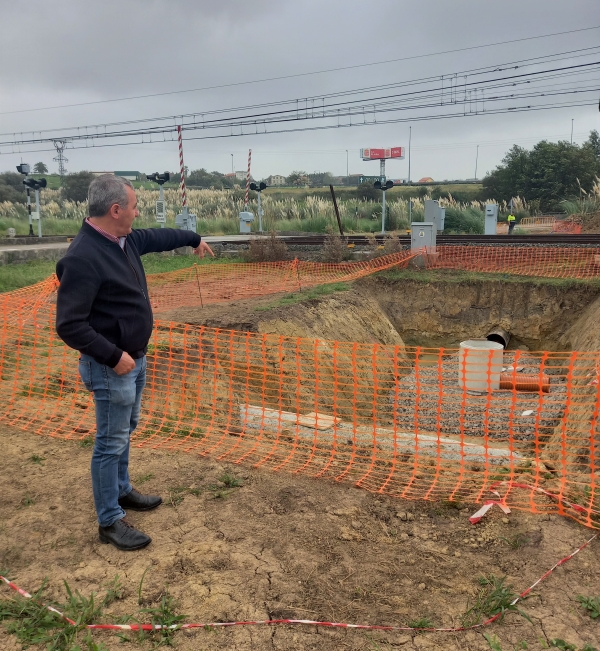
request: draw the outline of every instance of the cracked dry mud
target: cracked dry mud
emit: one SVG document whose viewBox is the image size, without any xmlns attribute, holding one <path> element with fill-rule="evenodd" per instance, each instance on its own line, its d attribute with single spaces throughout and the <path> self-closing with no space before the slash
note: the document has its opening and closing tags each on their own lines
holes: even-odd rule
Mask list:
<svg viewBox="0 0 600 651">
<path fill-rule="evenodd" d="M 112 622 L 125 615 L 138 615 L 138 587 L 145 571 L 142 607 L 157 606 L 167 585 L 187 623 L 291 617 L 357 623 L 402 625 L 421 617 L 429 617 L 436 626 L 455 626 L 478 590 L 476 578 L 484 572 L 502 576 L 519 591 L 530 585 L 555 562 L 589 538 L 592 532 L 565 518 L 515 512 L 507 518 L 494 510 L 475 528 L 467 520 L 476 507 L 468 504 L 460 511 L 450 505 L 383 498 L 344 484 L 223 464 L 215 459 L 158 450 L 132 450 L 132 476 L 141 491 L 162 493 L 166 503 L 152 513 L 130 513 L 130 520 L 153 537 L 152 545 L 139 552 L 125 553 L 98 542 L 89 476 L 90 451 L 79 444 L 42 438 L 30 433 L 2 428 L 3 470 L 0 476 L 0 568 L 8 569 L 18 585 L 32 592 L 48 577 L 48 598 L 65 601 L 63 579 L 84 595 L 104 594 L 106 584 L 118 574 L 125 593 L 105 611 L 101 621 Z M 177 632 L 175 646 L 182 650 L 435 649 L 490 649 L 481 631 L 457 633 L 370 632 L 297 626 L 253 627 Z M 575 596 L 599 594 L 600 541 L 596 541 L 543 582 L 522 605 L 534 623 L 512 614 L 486 630 L 500 638 L 504 650 L 525 641 L 535 651 L 556 636 L 580 647 L 600 645 L 599 626 L 579 607 Z M 119 640 L 112 632 L 94 632 L 94 639 L 111 651 L 150 648 Z M 244 482 L 224 497 L 215 497 L 218 478 L 227 472 Z M 0 650 L 16 651 L 22 646 L 0 626 Z M 515 541 L 520 533 L 523 545 L 515 549 L 504 540 Z M 9 588 L 0 586 L 2 598 L 10 596 Z M 31 461 L 34 454 L 43 458 L 42 464 Z"/>
</svg>

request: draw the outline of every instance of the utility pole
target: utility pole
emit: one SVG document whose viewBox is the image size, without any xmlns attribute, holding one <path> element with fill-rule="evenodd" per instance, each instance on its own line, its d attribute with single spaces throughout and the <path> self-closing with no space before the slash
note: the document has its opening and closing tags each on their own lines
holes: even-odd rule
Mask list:
<svg viewBox="0 0 600 651">
<path fill-rule="evenodd" d="M 477 145 L 476 153 L 476 157 L 475 174 L 475 181 L 477 181 L 478 162 L 478 157 L 479 145 Z"/>
<path fill-rule="evenodd" d="M 409 126 L 409 137 L 408 158 L 408 182 L 410 185 L 411 181 L 411 144 L 412 128 L 413 127 Z"/>
<path fill-rule="evenodd" d="M 349 174 L 349 169 L 348 154 L 348 150 L 346 150 L 347 168 L 347 173 L 346 177 L 348 182 Z"/>
<path fill-rule="evenodd" d="M 53 140 L 54 146 L 57 152 L 57 156 L 53 160 L 58 162 L 60 181 L 62 186 L 63 179 L 66 172 L 65 163 L 69 161 L 64 154 L 64 150 L 66 146 L 66 141 L 62 140 Z"/>
<path fill-rule="evenodd" d="M 234 172 L 234 154 L 231 154 L 231 165 L 232 175 Z"/>
</svg>

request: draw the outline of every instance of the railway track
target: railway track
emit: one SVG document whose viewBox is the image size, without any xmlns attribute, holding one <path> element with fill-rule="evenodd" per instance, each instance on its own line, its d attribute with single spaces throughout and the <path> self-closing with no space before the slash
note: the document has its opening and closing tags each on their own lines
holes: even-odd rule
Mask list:
<svg viewBox="0 0 600 651">
<path fill-rule="evenodd" d="M 600 234 L 574 235 L 556 233 L 558 234 L 510 235 L 437 235 L 437 245 L 517 245 L 596 246 L 600 246 Z M 278 236 L 289 245 L 306 246 L 315 246 L 322 245 L 325 240 L 325 235 L 297 236 L 285 236 Z M 367 245 L 370 241 L 363 235 L 348 235 L 347 239 L 349 244 L 362 245 Z M 251 238 L 232 241 L 222 241 L 227 246 L 245 245 L 250 242 Z M 399 236 L 400 241 L 403 245 L 410 246 L 411 236 Z M 376 239 L 379 244 L 383 243 L 384 239 L 381 235 L 377 235 Z M 218 243 L 217 237 L 212 237 L 213 243 Z"/>
</svg>

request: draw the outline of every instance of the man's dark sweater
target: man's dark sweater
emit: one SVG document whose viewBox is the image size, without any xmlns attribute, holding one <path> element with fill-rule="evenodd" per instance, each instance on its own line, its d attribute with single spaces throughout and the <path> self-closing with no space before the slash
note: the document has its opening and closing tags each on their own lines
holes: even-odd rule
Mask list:
<svg viewBox="0 0 600 651">
<path fill-rule="evenodd" d="M 171 229 L 147 229 L 133 230 L 127 237 L 124 249 L 101 234 L 85 222 L 64 257 L 57 264 L 56 271 L 60 284 L 58 291 L 56 322 L 57 333 L 67 345 L 112 368 L 117 365 L 124 350 L 135 359 L 144 356 L 152 331 L 153 319 L 145 275 L 140 256 L 147 253 L 167 251 L 184 246 L 199 247 L 201 237 L 190 231 Z"/>
</svg>

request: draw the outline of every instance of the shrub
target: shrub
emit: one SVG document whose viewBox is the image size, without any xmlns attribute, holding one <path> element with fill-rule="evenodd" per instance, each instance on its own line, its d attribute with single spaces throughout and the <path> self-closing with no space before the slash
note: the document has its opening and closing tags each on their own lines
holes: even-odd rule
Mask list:
<svg viewBox="0 0 600 651">
<path fill-rule="evenodd" d="M 356 188 L 357 197 L 364 201 L 376 201 L 380 200 L 380 191 L 375 188 L 372 183 L 362 183 Z"/>
<path fill-rule="evenodd" d="M 352 254 L 348 247 L 348 239 L 335 234 L 332 227 L 328 226 L 322 252 L 322 259 L 324 262 L 335 263 L 339 263 L 352 258 Z"/>
<path fill-rule="evenodd" d="M 288 250 L 284 241 L 278 239 L 275 231 L 270 231 L 268 238 L 255 238 L 251 239 L 248 250 L 242 255 L 246 262 L 273 262 L 287 260 L 289 256 Z"/>
<path fill-rule="evenodd" d="M 83 172 L 69 174 L 63 178 L 62 191 L 63 197 L 67 200 L 81 203 L 87 201 L 87 198 L 89 186 L 95 177 L 91 172 L 81 171 Z"/>
</svg>

